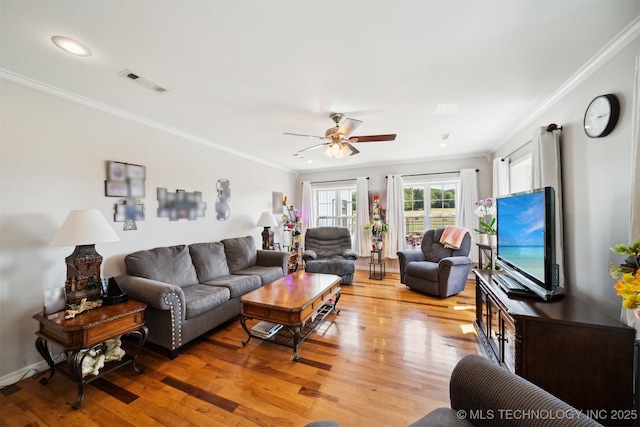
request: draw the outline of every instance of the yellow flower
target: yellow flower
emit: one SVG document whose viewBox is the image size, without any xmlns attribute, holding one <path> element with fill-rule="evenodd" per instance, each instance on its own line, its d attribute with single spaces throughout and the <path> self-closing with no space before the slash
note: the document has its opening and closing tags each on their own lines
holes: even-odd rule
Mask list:
<svg viewBox="0 0 640 427">
<path fill-rule="evenodd" d="M 621 279 L 616 283 L 614 287 L 617 291 L 617 295 L 623 297 L 622 307 L 630 309 L 634 309 L 640 306 L 640 270 L 638 270 L 634 273 L 627 273 L 623 274 Z"/>
</svg>

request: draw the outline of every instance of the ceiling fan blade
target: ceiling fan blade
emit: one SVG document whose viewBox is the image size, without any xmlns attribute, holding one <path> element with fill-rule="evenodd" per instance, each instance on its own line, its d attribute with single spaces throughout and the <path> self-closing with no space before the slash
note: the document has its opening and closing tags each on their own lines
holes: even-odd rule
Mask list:
<svg viewBox="0 0 640 427">
<path fill-rule="evenodd" d="M 375 142 L 394 141 L 396 137 L 396 134 L 387 134 L 383 135 L 378 135 L 358 136 L 354 136 L 348 139 L 352 143 L 356 142 L 358 143 L 365 142 Z"/>
<path fill-rule="evenodd" d="M 326 138 L 327 137 L 312 135 L 301 134 L 293 133 L 289 133 L 285 132 L 284 135 L 300 136 L 305 137 L 312 138 L 325 140 Z"/>
<path fill-rule="evenodd" d="M 355 147 L 348 142 L 344 142 L 345 145 L 349 148 L 351 152 L 350 156 L 360 153 Z"/>
<path fill-rule="evenodd" d="M 349 135 L 358 127 L 362 124 L 362 121 L 354 119 L 348 118 L 346 118 L 340 126 L 337 133 L 344 137 L 348 136 Z"/>
<path fill-rule="evenodd" d="M 319 148 L 328 144 L 329 143 L 322 143 L 309 147 L 305 148 L 301 150 L 297 151 L 297 153 L 299 153 L 312 150 L 318 148 Z"/>
</svg>

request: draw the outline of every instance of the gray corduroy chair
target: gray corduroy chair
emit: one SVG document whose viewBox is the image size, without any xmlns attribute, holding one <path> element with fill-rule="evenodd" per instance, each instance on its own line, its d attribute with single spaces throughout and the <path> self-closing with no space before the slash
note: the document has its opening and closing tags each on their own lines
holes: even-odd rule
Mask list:
<svg viewBox="0 0 640 427">
<path fill-rule="evenodd" d="M 313 273 L 317 273 L 334 274 L 342 277 L 341 284 L 350 284 L 354 282 L 355 260 L 358 259 L 358 254 L 352 249 L 351 242 L 351 236 L 349 230 L 344 227 L 328 227 L 322 227 L 310 228 L 306 230 L 304 251 L 302 256 L 305 263 L 305 271 Z"/>
<path fill-rule="evenodd" d="M 471 236 L 467 232 L 459 249 L 445 248 L 440 242 L 444 228 L 426 231 L 423 237 L 420 250 L 398 251 L 401 282 L 411 288 L 419 291 L 444 298 L 458 293 L 464 290 L 466 282 L 471 266 L 471 260 L 469 256 L 471 245 Z"/>
<path fill-rule="evenodd" d="M 449 387 L 450 408 L 437 408 L 413 423 L 408 427 L 478 427 L 482 426 L 537 427 L 596 427 L 601 425 L 577 409 L 525 379 L 510 372 L 506 369 L 480 356 L 471 354 L 464 357 L 458 362 L 451 375 Z M 341 427 L 338 422 L 331 420 L 310 422 L 303 427 Z"/>
</svg>

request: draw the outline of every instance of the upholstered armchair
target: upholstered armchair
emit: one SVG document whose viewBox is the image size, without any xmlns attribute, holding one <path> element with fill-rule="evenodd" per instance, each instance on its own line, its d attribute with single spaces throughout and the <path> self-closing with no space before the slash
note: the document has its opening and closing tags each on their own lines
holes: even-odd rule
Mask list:
<svg viewBox="0 0 640 427">
<path fill-rule="evenodd" d="M 302 257 L 305 263 L 305 271 L 315 273 L 335 274 L 342 277 L 341 284 L 350 284 L 354 282 L 355 260 L 358 259 L 358 254 L 352 249 L 351 242 L 351 236 L 349 230 L 343 227 L 319 227 L 306 229 L 304 249 Z"/>
<path fill-rule="evenodd" d="M 447 297 L 458 293 L 464 290 L 468 274 L 471 268 L 471 260 L 469 256 L 471 245 L 471 236 L 467 231 L 458 249 L 447 248 L 439 242 L 445 229 L 425 231 L 422 241 L 420 250 L 410 250 L 397 252 L 399 258 L 400 276 L 401 282 L 411 288 L 425 293 L 441 297 Z"/>
</svg>

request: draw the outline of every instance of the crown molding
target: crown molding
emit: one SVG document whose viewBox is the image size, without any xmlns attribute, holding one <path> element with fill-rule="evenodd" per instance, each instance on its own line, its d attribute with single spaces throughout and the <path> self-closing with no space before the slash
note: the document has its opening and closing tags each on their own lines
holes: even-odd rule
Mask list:
<svg viewBox="0 0 640 427">
<path fill-rule="evenodd" d="M 293 171 L 246 154 L 219 144 L 209 140 L 177 129 L 138 115 L 133 114 L 128 112 L 86 97 L 81 96 L 41 82 L 4 69 L 0 68 L 0 78 L 9 81 L 79 104 L 128 120 L 144 125 L 169 134 L 237 156 L 258 163 L 280 170 L 287 172 L 293 172 Z"/>
<path fill-rule="evenodd" d="M 506 139 L 507 140 L 511 139 L 523 130 L 531 126 L 535 119 L 561 99 L 615 56 L 621 50 L 640 35 L 640 15 L 626 27 L 606 45 L 599 51 L 584 65 L 563 84 L 548 98 L 524 119 L 521 125 L 513 129 Z"/>
</svg>

